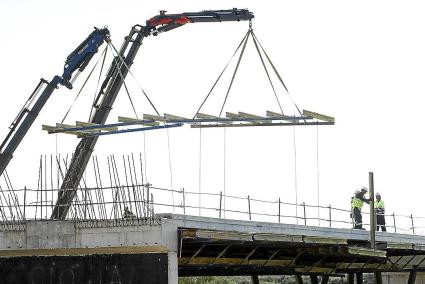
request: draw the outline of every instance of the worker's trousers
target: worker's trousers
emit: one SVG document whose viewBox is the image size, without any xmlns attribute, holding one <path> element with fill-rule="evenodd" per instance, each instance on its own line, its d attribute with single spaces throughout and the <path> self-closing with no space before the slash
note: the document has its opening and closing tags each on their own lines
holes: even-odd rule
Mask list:
<svg viewBox="0 0 425 284">
<path fill-rule="evenodd" d="M 380 227 L 382 228 L 380 229 L 384 232 L 386 232 L 385 220 L 385 216 L 383 215 L 377 214 L 376 217 L 376 221 L 377 225 L 376 229 L 378 232 Z"/>
<path fill-rule="evenodd" d="M 358 208 L 353 208 L 352 212 L 354 221 L 354 229 L 362 229 L 362 219 L 361 210 Z"/>
</svg>

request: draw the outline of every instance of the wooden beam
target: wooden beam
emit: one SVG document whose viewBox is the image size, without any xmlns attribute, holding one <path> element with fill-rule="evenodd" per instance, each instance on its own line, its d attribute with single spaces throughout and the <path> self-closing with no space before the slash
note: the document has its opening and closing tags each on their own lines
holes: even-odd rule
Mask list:
<svg viewBox="0 0 425 284">
<path fill-rule="evenodd" d="M 303 115 L 315 118 L 319 120 L 330 122 L 335 122 L 335 118 L 330 116 L 329 116 L 306 110 L 303 110 Z"/>
<path fill-rule="evenodd" d="M 164 253 L 168 252 L 168 248 L 161 246 L 126 246 L 122 247 L 107 247 L 85 248 L 67 248 L 45 249 L 31 249 L 9 250 L 0 250 L 0 258 L 28 257 L 41 256 L 45 257 L 52 256 L 72 256 L 93 255 L 106 254 L 104 255 L 115 254 L 127 254 L 150 253 Z"/>
<path fill-rule="evenodd" d="M 387 243 L 387 244 L 386 248 L 389 249 L 408 250 L 412 250 L 414 248 L 413 244 L 409 243 Z"/>
<path fill-rule="evenodd" d="M 304 243 L 315 244 L 327 244 L 338 245 L 347 244 L 347 240 L 345 239 L 335 238 L 317 237 L 309 237 L 305 236 L 303 239 Z"/>
<path fill-rule="evenodd" d="M 152 126 L 156 126 L 160 125 L 160 123 L 155 121 L 156 122 L 146 122 L 143 120 L 133 118 L 123 117 L 119 116 L 118 119 L 119 122 L 126 123 L 138 123 L 142 125 Z"/>
<path fill-rule="evenodd" d="M 201 113 L 197 113 L 196 118 L 203 119 L 221 119 L 220 117 L 212 115 Z"/>
<path fill-rule="evenodd" d="M 224 241 L 222 240 L 229 241 L 252 241 L 252 234 L 246 233 L 233 232 L 221 231 L 212 231 L 200 230 L 196 230 L 196 235 L 195 235 L 197 239 L 207 239 L 215 241 Z"/>
<path fill-rule="evenodd" d="M 42 130 L 47 131 L 48 131 L 49 134 L 56 133 L 61 133 L 73 135 L 81 136 L 86 134 L 90 132 L 86 131 L 66 131 L 66 128 L 74 128 L 76 127 L 71 125 L 57 124 L 61 126 L 56 126 L 42 125 Z"/>
<path fill-rule="evenodd" d="M 261 234 L 254 234 L 253 236 L 253 240 L 256 241 L 278 242 L 283 242 L 298 243 L 302 243 L 303 241 L 303 237 L 301 236 L 292 235 L 272 234 L 263 234 L 259 233 Z"/>
<path fill-rule="evenodd" d="M 260 119 L 264 119 L 264 117 L 259 116 L 243 112 L 238 112 L 238 116 L 244 118 Z"/>
<path fill-rule="evenodd" d="M 165 113 L 164 116 L 167 121 L 182 120 L 188 120 L 188 118 L 183 117 L 175 115 Z"/>
<path fill-rule="evenodd" d="M 296 267 L 295 270 L 296 272 L 301 273 L 320 273 L 331 274 L 335 272 L 336 271 L 332 268 L 324 267 L 318 267 L 305 266 L 301 267 Z"/>
<path fill-rule="evenodd" d="M 232 127 L 242 127 L 263 126 L 307 126 L 312 125 L 316 126 L 319 125 L 334 125 L 334 123 L 332 122 L 324 122 L 320 121 L 312 122 L 314 121 L 308 122 L 300 122 L 294 121 L 292 122 L 278 122 L 274 123 L 270 122 L 259 122 L 241 123 L 235 124 L 237 123 L 229 124 L 205 124 L 201 125 L 197 124 L 193 124 L 192 123 L 191 128 L 207 128 Z"/>
<path fill-rule="evenodd" d="M 386 258 L 386 251 L 370 249 L 357 247 L 349 247 L 347 251 L 348 254 L 354 255 L 358 255 L 375 257 Z"/>
<path fill-rule="evenodd" d="M 245 258 L 236 258 L 222 257 L 218 258 L 214 257 L 196 257 L 192 258 L 186 257 L 182 257 L 178 259 L 179 265 L 203 265 L 220 264 L 240 266 L 242 262 L 243 265 L 264 266 L 270 267 L 274 266 L 287 267 L 293 267 L 292 263 L 292 259 L 281 259 L 277 260 L 259 259 L 250 259 L 245 262 Z"/>
<path fill-rule="evenodd" d="M 283 114 L 270 111 L 266 111 L 266 116 L 269 117 L 276 118 L 280 118 L 280 119 L 285 117 L 285 115 L 283 115 Z"/>
<path fill-rule="evenodd" d="M 167 120 L 164 117 L 160 116 L 147 114 L 143 114 L 143 119 L 157 121 L 165 122 Z"/>
<path fill-rule="evenodd" d="M 91 123 L 87 122 L 76 121 L 76 126 L 79 127 L 96 126 L 100 126 L 100 124 Z M 92 131 L 90 130 L 97 131 L 117 131 L 118 129 L 118 127 L 110 127 L 106 128 L 96 129 L 95 128 L 88 130 L 84 130 L 87 131 Z"/>
<path fill-rule="evenodd" d="M 233 113 L 229 112 L 226 112 L 226 117 L 232 119 L 238 118 L 239 117 L 238 114 Z"/>
</svg>

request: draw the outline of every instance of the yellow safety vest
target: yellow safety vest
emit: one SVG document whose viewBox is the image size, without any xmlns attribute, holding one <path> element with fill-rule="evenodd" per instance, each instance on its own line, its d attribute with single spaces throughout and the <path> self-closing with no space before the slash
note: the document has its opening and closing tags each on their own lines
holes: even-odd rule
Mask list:
<svg viewBox="0 0 425 284">
<path fill-rule="evenodd" d="M 361 210 L 363 206 L 364 202 L 361 200 L 355 197 L 353 197 L 351 201 L 351 207 L 353 208 L 357 208 Z"/>
<path fill-rule="evenodd" d="M 384 203 L 381 199 L 380 201 L 375 201 L 374 207 L 378 209 L 385 209 Z"/>
<path fill-rule="evenodd" d="M 375 212 L 379 215 L 384 215 L 385 213 L 385 208 L 384 203 L 381 199 L 380 201 L 375 201 L 374 205 L 375 207 Z"/>
</svg>

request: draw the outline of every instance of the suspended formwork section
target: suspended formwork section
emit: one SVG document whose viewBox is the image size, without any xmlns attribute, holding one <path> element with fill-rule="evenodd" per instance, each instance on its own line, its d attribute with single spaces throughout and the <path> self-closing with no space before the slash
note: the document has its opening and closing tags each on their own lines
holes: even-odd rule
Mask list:
<svg viewBox="0 0 425 284">
<path fill-rule="evenodd" d="M 301 116 L 289 116 L 271 111 L 266 111 L 266 115 L 262 116 L 251 114 L 244 112 L 226 112 L 226 117 L 220 117 L 208 114 L 201 113 L 197 113 L 194 118 L 186 118 L 181 116 L 166 114 L 162 116 L 156 115 L 144 114 L 143 119 L 124 117 L 118 117 L 118 123 L 104 124 L 105 125 L 82 122 L 78 122 L 74 125 L 61 124 L 59 123 L 55 126 L 43 125 L 43 129 L 50 134 L 62 133 L 76 135 L 79 137 L 84 137 L 97 136 L 135 132 L 161 129 L 166 128 L 180 127 L 184 125 L 188 125 L 192 128 L 243 127 L 288 126 L 319 125 L 334 125 L 335 121 L 334 117 L 329 116 L 310 111 L 304 110 Z"/>
</svg>

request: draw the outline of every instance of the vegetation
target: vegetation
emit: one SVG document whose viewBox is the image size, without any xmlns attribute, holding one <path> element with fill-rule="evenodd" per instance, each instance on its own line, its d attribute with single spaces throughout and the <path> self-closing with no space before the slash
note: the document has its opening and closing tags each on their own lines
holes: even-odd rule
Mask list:
<svg viewBox="0 0 425 284">
<path fill-rule="evenodd" d="M 251 284 L 251 277 L 243 277 L 239 276 L 231 277 L 214 277 L 208 276 L 210 277 L 185 277 L 179 278 L 179 284 Z M 274 284 L 279 283 L 296 284 L 295 278 L 292 276 L 260 276 L 260 284 Z M 347 283 L 343 279 L 334 277 L 330 279 L 328 283 L 332 284 L 343 283 Z M 310 283 L 309 277 L 303 277 L 305 283 Z"/>
</svg>

